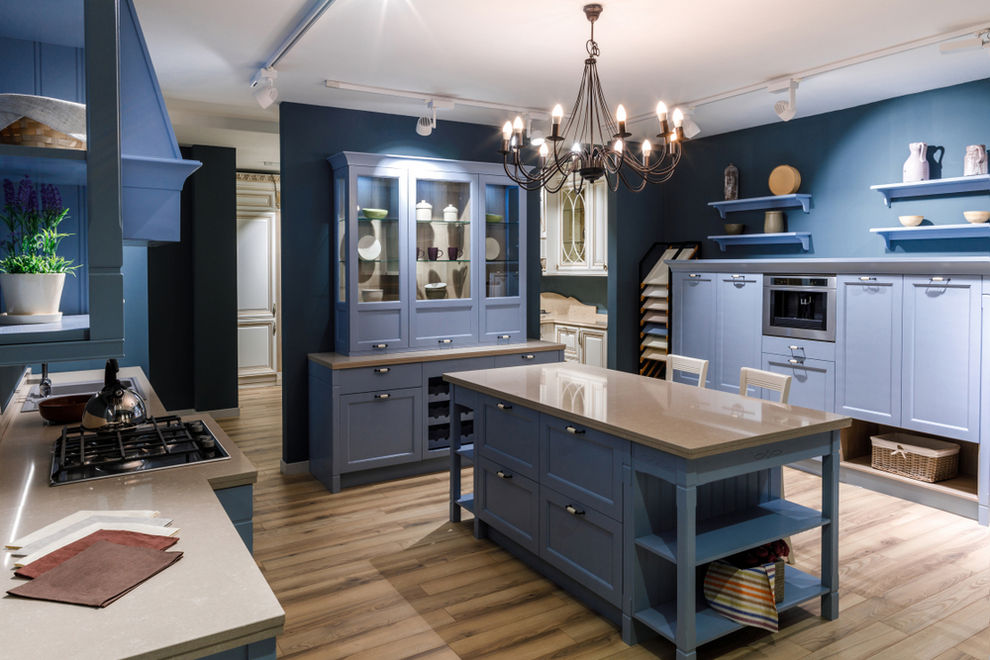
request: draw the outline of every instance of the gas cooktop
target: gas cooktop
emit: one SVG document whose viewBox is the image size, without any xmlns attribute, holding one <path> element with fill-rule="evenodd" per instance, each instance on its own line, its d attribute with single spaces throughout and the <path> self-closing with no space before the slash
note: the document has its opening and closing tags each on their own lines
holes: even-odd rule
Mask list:
<svg viewBox="0 0 990 660">
<path fill-rule="evenodd" d="M 50 480 L 52 486 L 81 481 L 119 476 L 131 473 L 169 468 L 228 459 L 229 455 L 203 421 L 184 422 L 178 416 L 165 416 L 151 419 L 141 425 L 89 431 L 79 427 L 65 427 L 53 446 Z"/>
</svg>

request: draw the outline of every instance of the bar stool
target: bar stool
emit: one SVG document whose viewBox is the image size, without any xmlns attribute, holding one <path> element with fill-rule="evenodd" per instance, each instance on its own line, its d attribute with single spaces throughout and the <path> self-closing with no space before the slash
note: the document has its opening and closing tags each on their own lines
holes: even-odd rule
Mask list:
<svg viewBox="0 0 990 660">
<path fill-rule="evenodd" d="M 740 372 L 740 395 L 747 396 L 748 387 L 752 386 L 777 392 L 780 396 L 779 401 L 784 404 L 788 403 L 789 393 L 792 376 L 775 373 L 746 367 L 741 367 Z M 792 549 L 787 558 L 787 564 L 794 564 L 794 553 Z M 780 497 L 784 497 L 783 479 L 781 474 L 781 488 Z M 792 548 L 791 538 L 787 537 L 785 541 L 788 547 Z"/>
<path fill-rule="evenodd" d="M 709 361 L 707 360 L 672 354 L 666 355 L 667 365 L 665 379 L 672 382 L 674 370 L 680 371 L 694 375 L 698 377 L 697 387 L 705 388 L 707 372 L 709 365 Z"/>
</svg>

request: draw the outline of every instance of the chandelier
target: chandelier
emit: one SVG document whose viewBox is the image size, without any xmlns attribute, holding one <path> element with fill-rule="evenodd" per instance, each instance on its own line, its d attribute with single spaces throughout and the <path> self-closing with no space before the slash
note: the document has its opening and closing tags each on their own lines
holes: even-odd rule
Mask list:
<svg viewBox="0 0 990 660">
<path fill-rule="evenodd" d="M 527 191 L 544 188 L 551 193 L 558 192 L 570 177 L 573 186 L 579 193 L 585 182 L 593 182 L 604 177 L 613 193 L 618 189 L 620 180 L 629 190 L 640 191 L 648 184 L 663 183 L 671 177 L 681 157 L 681 144 L 684 140 L 682 110 L 675 108 L 670 117 L 673 127 L 668 123 L 667 106 L 661 101 L 656 105 L 656 114 L 661 128 L 655 143 L 646 138 L 640 144 L 638 156 L 633 153 L 635 147 L 627 141 L 633 135 L 626 130 L 626 109 L 620 104 L 617 108 L 614 122 L 605 99 L 597 69 L 598 45 L 594 38 L 594 25 L 604 9 L 601 4 L 588 4 L 582 8 L 591 26 L 591 36 L 586 45 L 588 54 L 576 100 L 562 129 L 563 109 L 558 103 L 551 112 L 551 133 L 538 147 L 537 164 L 528 166 L 523 163 L 523 150 L 526 145 L 524 121 L 519 116 L 503 125 L 501 153 L 507 175 Z"/>
</svg>

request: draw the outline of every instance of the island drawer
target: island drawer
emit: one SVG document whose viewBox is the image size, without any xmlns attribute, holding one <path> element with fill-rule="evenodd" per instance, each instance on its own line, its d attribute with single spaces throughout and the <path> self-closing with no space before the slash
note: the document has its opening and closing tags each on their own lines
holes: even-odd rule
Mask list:
<svg viewBox="0 0 990 660">
<path fill-rule="evenodd" d="M 481 455 L 533 480 L 538 479 L 539 439 L 539 417 L 538 413 L 515 404 L 485 396 L 481 401 L 482 434 L 476 434 L 475 441 L 477 450 Z M 475 429 L 478 427 L 478 411 L 475 412 Z"/>
<path fill-rule="evenodd" d="M 336 370 L 333 373 L 334 386 L 339 387 L 340 393 L 345 394 L 402 388 L 418 387 L 422 385 L 422 369 L 421 364 L 391 364 Z"/>
<path fill-rule="evenodd" d="M 616 606 L 620 605 L 622 566 L 622 524 L 579 501 L 542 485 L 540 492 L 540 557 L 590 590 Z"/>
<path fill-rule="evenodd" d="M 618 521 L 622 521 L 622 465 L 629 462 L 629 442 L 553 416 L 541 414 L 540 464 L 541 468 L 540 484 L 550 487 L 569 497 L 579 499 L 588 506 Z"/>
<path fill-rule="evenodd" d="M 538 521 L 539 508 L 538 501 L 539 489 L 536 483 L 506 467 L 484 458 L 479 458 L 476 466 L 475 512 L 481 520 L 533 553 L 539 553 L 538 540 L 539 536 Z"/>
<path fill-rule="evenodd" d="M 494 364 L 495 368 L 533 364 L 543 364 L 559 362 L 558 351 L 540 351 L 536 352 L 525 352 L 517 354 L 499 355 L 494 357 Z"/>
<path fill-rule="evenodd" d="M 769 353 L 799 360 L 809 359 L 829 361 L 835 361 L 835 343 L 822 341 L 771 336 L 764 335 L 762 341 L 762 353 Z"/>
</svg>

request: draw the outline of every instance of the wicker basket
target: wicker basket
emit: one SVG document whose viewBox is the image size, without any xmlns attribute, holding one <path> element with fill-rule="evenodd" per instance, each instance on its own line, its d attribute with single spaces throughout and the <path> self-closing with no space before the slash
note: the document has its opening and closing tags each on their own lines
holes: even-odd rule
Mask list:
<svg viewBox="0 0 990 660">
<path fill-rule="evenodd" d="M 950 442 L 898 432 L 871 436 L 872 448 L 871 466 L 875 469 L 896 474 L 920 481 L 935 482 L 955 478 L 958 473 L 958 462 L 959 446 Z"/>
<path fill-rule="evenodd" d="M 784 600 L 785 590 L 785 569 L 786 563 L 784 559 L 778 559 L 775 563 L 775 577 L 774 582 L 775 602 L 779 603 Z"/>
<path fill-rule="evenodd" d="M 0 131 L 0 143 L 34 147 L 84 150 L 86 147 L 85 142 L 68 135 L 27 117 L 22 117 Z"/>
</svg>

